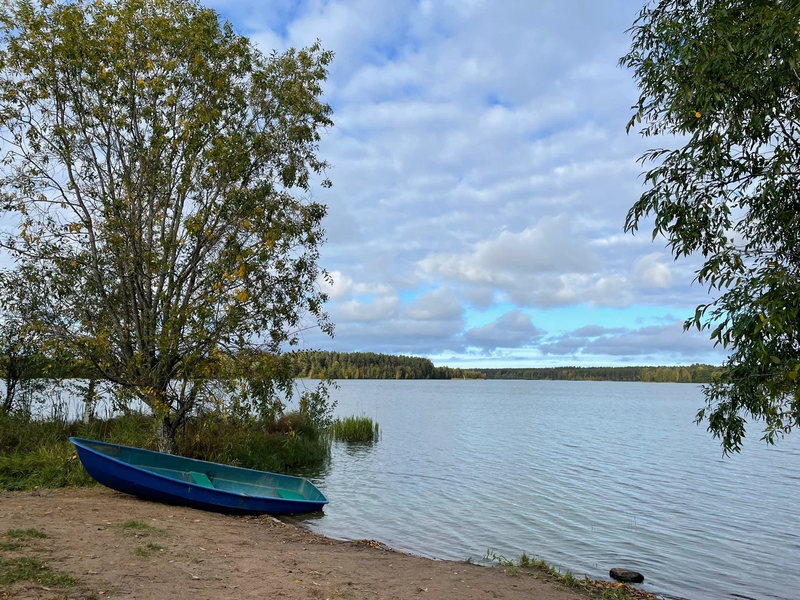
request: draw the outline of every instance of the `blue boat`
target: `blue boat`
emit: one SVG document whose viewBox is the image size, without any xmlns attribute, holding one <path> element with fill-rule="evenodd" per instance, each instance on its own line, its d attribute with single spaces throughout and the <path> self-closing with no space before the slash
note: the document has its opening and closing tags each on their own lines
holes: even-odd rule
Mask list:
<svg viewBox="0 0 800 600">
<path fill-rule="evenodd" d="M 96 481 L 114 490 L 161 502 L 184 505 L 206 510 L 237 514 L 294 514 L 320 511 L 328 501 L 322 492 L 306 479 L 230 466 L 131 447 L 72 437 L 69 441 L 74 444 L 83 466 Z"/>
</svg>

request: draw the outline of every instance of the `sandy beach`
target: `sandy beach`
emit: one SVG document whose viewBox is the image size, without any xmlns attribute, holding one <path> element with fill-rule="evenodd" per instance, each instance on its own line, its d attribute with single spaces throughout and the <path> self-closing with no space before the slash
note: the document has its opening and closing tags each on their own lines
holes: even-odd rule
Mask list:
<svg viewBox="0 0 800 600">
<path fill-rule="evenodd" d="M 52 570 L 71 575 L 77 581 L 72 587 L 55 589 L 26 580 L 0 588 L 0 597 L 27 598 L 172 598 L 181 599 L 258 598 L 383 600 L 444 599 L 573 600 L 590 597 L 585 591 L 569 589 L 543 572 L 511 575 L 498 568 L 489 568 L 462 562 L 438 561 L 394 551 L 375 541 L 334 541 L 269 516 L 237 517 L 150 502 L 101 488 L 46 490 L 22 493 L 0 492 L 0 531 L 36 529 L 47 537 L 24 540 L 15 551 L 3 551 L 3 559 L 32 556 L 47 564 Z"/>
</svg>

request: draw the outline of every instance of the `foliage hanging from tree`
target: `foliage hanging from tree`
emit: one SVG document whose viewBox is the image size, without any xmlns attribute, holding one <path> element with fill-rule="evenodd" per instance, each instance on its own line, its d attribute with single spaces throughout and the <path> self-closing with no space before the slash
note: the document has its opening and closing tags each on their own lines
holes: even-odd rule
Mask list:
<svg viewBox="0 0 800 600">
<path fill-rule="evenodd" d="M 677 136 L 683 146 L 673 149 L 655 148 L 642 155 L 647 189 L 627 214 L 626 230 L 635 232 L 646 218 L 654 217 L 653 237 L 665 235 L 675 258 L 697 253 L 704 259 L 696 279 L 716 296 L 711 303 L 699 306 L 685 326 L 709 330 L 712 340 L 730 352 L 720 374 L 705 390 L 707 405 L 697 413 L 727 453 L 741 448 L 748 419 L 763 422 L 764 440 L 771 443 L 800 424 L 800 143 L 800 2 L 775 0 L 660 0 L 646 4 L 632 27 L 632 47 L 620 63 L 632 69 L 641 93 L 628 129 L 640 123 L 643 136 Z"/>
<path fill-rule="evenodd" d="M 191 0 L 42 1 L 15 0 L 0 9 L 0 134 L 4 143 L 0 211 L 17 217 L 18 230 L 0 241 L 24 275 L 46 290 L 38 318 L 55 340 L 92 364 L 125 395 L 145 401 L 160 419 L 159 444 L 162 450 L 174 451 L 174 430 L 199 404 L 219 400 L 203 384 L 203 375 L 226 367 L 229 381 L 245 381 L 237 396 L 240 406 L 273 414 L 291 388 L 291 365 L 281 349 L 296 343 L 303 328 L 316 325 L 333 334 L 323 307 L 326 297 L 317 286 L 324 205 L 309 198 L 315 179 L 329 187 L 318 152 L 321 131 L 332 125 L 330 107 L 320 99 L 332 54 L 315 46 L 265 56 L 218 15 Z"/>
</svg>

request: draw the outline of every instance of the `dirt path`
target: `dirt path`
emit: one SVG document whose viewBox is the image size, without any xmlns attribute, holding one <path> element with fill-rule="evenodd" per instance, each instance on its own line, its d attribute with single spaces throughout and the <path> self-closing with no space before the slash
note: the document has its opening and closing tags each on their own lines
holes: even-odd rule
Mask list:
<svg viewBox="0 0 800 600">
<path fill-rule="evenodd" d="M 0 597 L 37 598 L 223 599 L 270 598 L 304 599 L 401 600 L 477 599 L 574 600 L 587 598 L 587 594 L 569 589 L 545 576 L 511 576 L 502 571 L 459 562 L 436 561 L 392 551 L 374 543 L 330 540 L 268 516 L 253 518 L 234 517 L 144 501 L 100 488 L 0 494 L 0 531 L 37 529 L 48 537 L 28 540 L 15 552 L 4 551 L 0 557 L 39 556 L 55 571 L 71 574 L 79 582 L 66 592 L 31 582 L 18 582 L 0 589 Z"/>
</svg>

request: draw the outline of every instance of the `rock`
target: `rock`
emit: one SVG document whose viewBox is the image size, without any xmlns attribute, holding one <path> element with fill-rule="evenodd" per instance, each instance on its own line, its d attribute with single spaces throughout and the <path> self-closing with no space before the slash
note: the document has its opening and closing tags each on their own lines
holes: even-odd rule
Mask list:
<svg viewBox="0 0 800 600">
<path fill-rule="evenodd" d="M 610 577 L 618 581 L 629 583 L 642 583 L 644 579 L 643 575 L 635 571 L 622 568 L 612 568 L 609 572 Z"/>
</svg>

